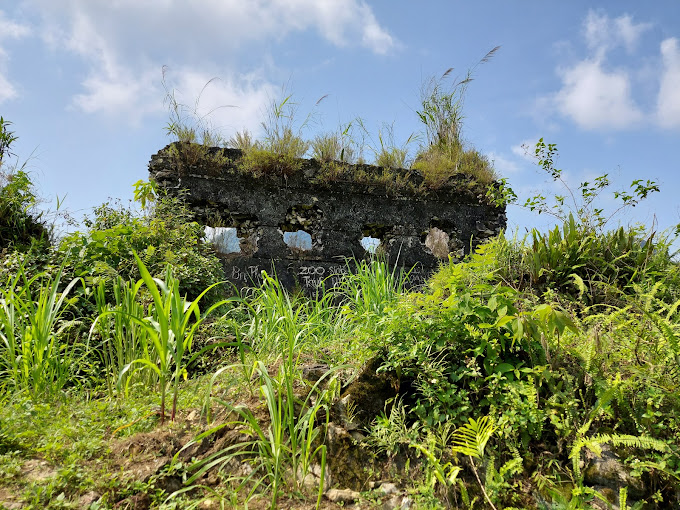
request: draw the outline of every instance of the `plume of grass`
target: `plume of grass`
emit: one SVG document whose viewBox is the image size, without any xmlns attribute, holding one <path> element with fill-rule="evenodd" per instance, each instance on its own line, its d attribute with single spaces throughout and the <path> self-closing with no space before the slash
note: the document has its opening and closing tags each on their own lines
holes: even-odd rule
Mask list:
<svg viewBox="0 0 680 510">
<path fill-rule="evenodd" d="M 246 152 L 250 150 L 255 146 L 255 142 L 253 138 L 251 133 L 246 129 L 236 132 L 234 136 L 227 142 L 228 146 Z"/>
</svg>

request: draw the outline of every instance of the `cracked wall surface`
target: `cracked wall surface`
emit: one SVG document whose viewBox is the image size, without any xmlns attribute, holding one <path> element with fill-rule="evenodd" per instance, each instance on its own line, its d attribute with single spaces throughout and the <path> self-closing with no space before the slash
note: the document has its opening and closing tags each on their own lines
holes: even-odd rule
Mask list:
<svg viewBox="0 0 680 510">
<path fill-rule="evenodd" d="M 189 165 L 177 155 L 182 144 L 172 144 L 153 155 L 149 166 L 150 178 L 171 194 L 183 194 L 200 223 L 218 229 L 237 229 L 230 248 L 218 244 L 218 255 L 222 258 L 228 278 L 239 287 L 260 283 L 262 270 L 276 274 L 282 283 L 291 288 L 297 285 L 311 293 L 321 286 L 330 284 L 352 267 L 344 259 L 352 257 L 358 260 L 369 257 L 373 251 L 384 255 L 390 263 L 411 269 L 410 284 L 421 285 L 442 261 L 459 260 L 480 242 L 499 233 L 506 225 L 505 209 L 488 202 L 482 190 L 462 178 L 453 179 L 440 189 L 430 190 L 423 186 L 422 177 L 415 171 L 397 170 L 395 179 L 402 183 L 400 188 L 386 178 L 384 170 L 370 165 L 341 165 L 341 171 L 328 172 L 327 165 L 313 160 L 299 160 L 300 169 L 291 176 L 259 175 L 241 169 L 241 151 L 233 149 L 210 149 L 211 159 L 207 162 L 195 156 Z"/>
</svg>

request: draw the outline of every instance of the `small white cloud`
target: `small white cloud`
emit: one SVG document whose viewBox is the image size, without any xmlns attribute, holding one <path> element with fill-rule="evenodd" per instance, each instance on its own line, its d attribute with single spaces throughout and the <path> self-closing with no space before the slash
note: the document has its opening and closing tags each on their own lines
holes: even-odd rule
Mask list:
<svg viewBox="0 0 680 510">
<path fill-rule="evenodd" d="M 0 10 L 0 41 L 3 39 L 17 39 L 29 35 L 31 31 L 30 27 L 8 19 L 2 10 Z"/>
<path fill-rule="evenodd" d="M 73 104 L 85 113 L 102 113 L 112 116 L 122 116 L 128 118 L 132 123 L 136 123 L 146 114 L 158 111 L 163 107 L 159 104 L 160 90 L 156 85 L 160 71 L 156 69 L 144 71 L 140 74 L 132 75 L 129 70 L 117 65 L 111 65 L 104 69 L 94 69 L 83 82 L 84 93 L 74 96 Z"/>
<path fill-rule="evenodd" d="M 619 46 L 624 46 L 630 54 L 634 51 L 641 36 L 645 31 L 651 27 L 651 23 L 634 23 L 632 17 L 626 14 L 616 18 L 612 18 L 601 12 L 590 10 L 583 24 L 584 35 L 587 45 L 595 54 L 599 58 L 603 58 L 607 51 Z"/>
<path fill-rule="evenodd" d="M 0 104 L 17 96 L 17 92 L 15 88 L 3 74 L 2 70 L 0 68 Z M 1 62 L 0 65 L 1 68 Z"/>
<path fill-rule="evenodd" d="M 614 20 L 615 32 L 620 40 L 629 52 L 633 52 L 642 34 L 653 25 L 650 23 L 633 23 L 632 17 L 628 15 L 624 15 Z"/>
<path fill-rule="evenodd" d="M 665 128 L 675 128 L 680 127 L 680 46 L 677 38 L 670 38 L 665 40 L 661 44 L 661 52 L 663 63 L 663 69 L 661 79 L 660 87 L 657 99 L 657 119 L 660 125 Z"/>
<path fill-rule="evenodd" d="M 586 129 L 625 129 L 631 127 L 643 120 L 644 116 L 633 100 L 631 94 L 630 75 L 624 70 L 607 72 L 598 59 L 581 61 L 574 66 L 560 71 L 563 84 L 562 88 L 554 97 L 557 108 L 562 114 L 570 118 L 580 126 Z"/>
<path fill-rule="evenodd" d="M 491 152 L 486 155 L 493 163 L 494 167 L 501 176 L 506 176 L 510 174 L 515 174 L 521 171 L 520 166 L 516 162 L 497 153 Z"/>
</svg>

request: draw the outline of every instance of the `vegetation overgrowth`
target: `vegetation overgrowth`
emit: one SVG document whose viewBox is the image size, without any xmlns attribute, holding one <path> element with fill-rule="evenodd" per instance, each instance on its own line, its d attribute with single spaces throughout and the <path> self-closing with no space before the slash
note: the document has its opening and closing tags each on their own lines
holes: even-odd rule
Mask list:
<svg viewBox="0 0 680 510">
<path fill-rule="evenodd" d="M 142 212 L 108 203 L 97 209 L 84 230 L 49 243 L 49 229 L 33 211 L 36 199 L 29 176 L 21 168 L 0 166 L 0 211 L 9 211 L 0 224 L 5 241 L 0 267 L 0 507 L 59 508 L 331 508 L 346 506 L 378 508 L 394 499 L 413 508 L 670 508 L 680 505 L 680 270 L 671 248 L 675 237 L 639 227 L 607 228 L 610 217 L 597 207 L 597 197 L 611 186 L 606 175 L 552 198 L 532 197 L 524 206 L 557 216 L 558 226 L 547 232 L 532 231 L 524 238 L 500 236 L 479 247 L 461 263 L 445 263 L 422 289 L 407 290 L 406 275 L 379 258 L 357 261 L 331 291 L 315 299 L 286 291 L 273 275 L 263 274 L 263 285 L 238 294 L 225 285 L 220 263 L 181 199 L 160 195 L 151 184 L 135 184 Z M 623 206 L 632 206 L 659 189 L 655 182 L 634 181 L 629 191 L 614 193 Z M 563 173 L 555 167 L 557 148 L 540 140 L 534 151 L 540 167 L 559 182 Z M 326 159 L 343 152 L 346 145 L 319 138 L 314 149 Z M 2 119 L 2 156 L 10 155 L 13 136 Z M 385 393 L 378 410 L 364 404 Z M 33 230 L 24 228 L 29 221 L 41 226 Z M 252 143 L 243 132 L 239 143 Z"/>
<path fill-rule="evenodd" d="M 489 159 L 480 152 L 466 144 L 462 133 L 464 99 L 475 70 L 479 65 L 488 62 L 501 47 L 495 47 L 461 78 L 453 77 L 453 67 L 438 78 L 431 78 L 422 88 L 417 118 L 423 124 L 423 133 L 412 132 L 402 144 L 395 139 L 394 124 L 382 124 L 375 139 L 363 119 L 357 118 L 333 131 L 320 133 L 310 139 L 304 138 L 315 118 L 314 110 L 302 120 L 298 120 L 299 105 L 284 87 L 279 98 L 273 97 L 265 110 L 265 120 L 261 123 L 262 139 L 257 139 L 245 128 L 227 140 L 210 125 L 208 114 L 199 114 L 200 93 L 193 107 L 188 106 L 177 100 L 174 90 L 164 83 L 170 119 L 165 129 L 174 142 L 167 150 L 181 176 L 198 167 L 202 173 L 217 174 L 227 163 L 234 163 L 239 170 L 257 177 L 268 175 L 289 177 L 303 168 L 302 158 L 309 155 L 321 163 L 322 170 L 318 177 L 322 181 L 346 180 L 376 185 L 388 185 L 392 190 L 409 189 L 424 193 L 444 187 L 470 188 L 492 193 L 497 189 L 497 176 Z M 242 156 L 232 162 L 218 148 L 227 147 L 242 150 Z M 360 167 L 368 162 L 382 169 L 382 173 L 367 172 Z M 374 155 L 372 162 L 364 156 L 367 151 Z M 495 197 L 499 204 L 503 203 L 504 194 Z M 413 149 L 418 141 L 422 142 L 414 154 Z M 316 102 L 315 107 L 327 97 L 323 96 Z M 417 175 L 415 187 L 411 175 Z"/>
</svg>

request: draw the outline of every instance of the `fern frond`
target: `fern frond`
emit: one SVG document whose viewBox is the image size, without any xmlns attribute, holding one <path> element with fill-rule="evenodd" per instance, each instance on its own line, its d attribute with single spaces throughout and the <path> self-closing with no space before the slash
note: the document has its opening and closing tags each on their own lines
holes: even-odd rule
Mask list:
<svg viewBox="0 0 680 510">
<path fill-rule="evenodd" d="M 612 435 L 608 434 L 599 434 L 592 437 L 591 439 L 601 444 L 608 444 L 610 443 L 615 446 L 622 446 L 647 450 L 655 450 L 659 452 L 665 452 L 669 450 L 668 445 L 664 441 L 647 436 L 638 436 L 619 434 Z"/>
<path fill-rule="evenodd" d="M 453 451 L 479 459 L 483 457 L 486 444 L 492 436 L 495 430 L 495 426 L 487 415 L 477 420 L 470 418 L 468 422 L 455 431 L 452 437 L 454 444 Z"/>
</svg>

